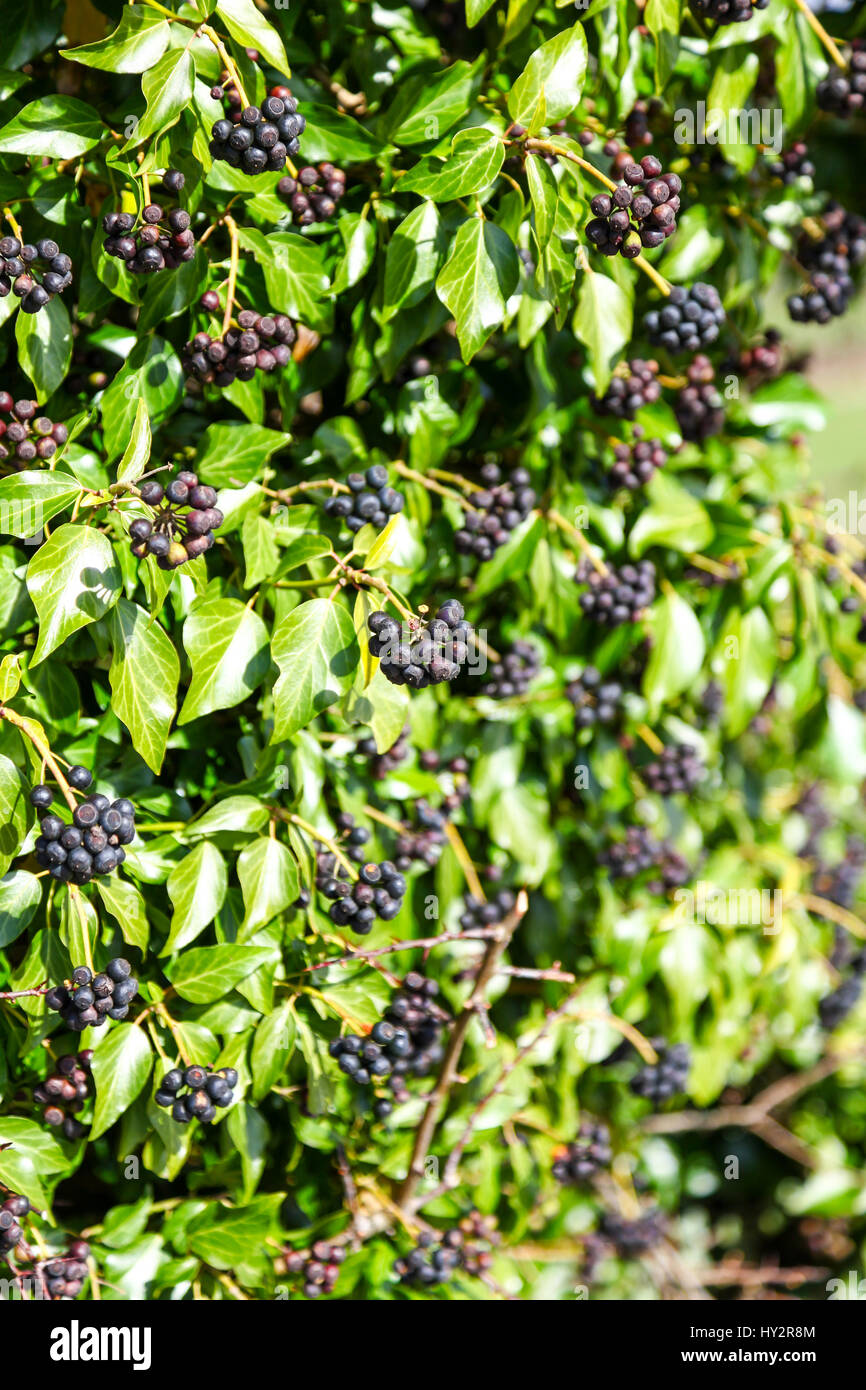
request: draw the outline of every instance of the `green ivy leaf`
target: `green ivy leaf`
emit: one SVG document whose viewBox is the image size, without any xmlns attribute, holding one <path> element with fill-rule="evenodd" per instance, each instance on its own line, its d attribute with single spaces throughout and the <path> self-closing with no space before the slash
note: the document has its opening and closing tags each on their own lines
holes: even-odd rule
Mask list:
<svg viewBox="0 0 866 1390">
<path fill-rule="evenodd" d="M 47 156 L 54 160 L 72 159 L 86 153 L 99 143 L 105 132 L 97 112 L 90 106 L 74 98 L 59 95 L 46 97 L 29 103 L 0 130 L 0 152 L 32 156 Z"/>
<path fill-rule="evenodd" d="M 571 114 L 580 101 L 588 58 L 587 42 L 583 25 L 579 20 L 572 28 L 556 35 L 534 51 L 521 74 L 511 86 L 507 103 L 509 113 L 513 121 L 525 126 L 533 135 L 543 126 L 560 120 Z"/>
<path fill-rule="evenodd" d="M 54 393 L 67 374 L 72 357 L 72 331 L 67 309 L 59 296 L 54 296 L 42 310 L 32 315 L 19 311 L 16 323 L 16 336 L 20 365 L 33 384 L 37 399 L 41 403 Z"/>
<path fill-rule="evenodd" d="M 35 875 L 25 870 L 20 869 L 5 873 L 0 882 L 0 947 L 6 947 L 18 938 L 30 923 L 42 899 L 42 885 Z M 0 801 L 4 795 L 0 784 Z M 0 855 L 2 855 L 2 839 L 0 839 Z M 0 783 L 2 783 L 2 770 L 0 770 Z"/>
<path fill-rule="evenodd" d="M 271 949 L 246 945 L 222 945 L 213 947 L 198 947 L 186 952 L 173 964 L 170 973 L 172 984 L 179 995 L 192 1003 L 201 1004 L 226 997 L 235 986 L 270 958 Z"/>
<path fill-rule="evenodd" d="M 671 248 L 665 251 L 662 268 L 664 275 L 677 283 L 690 283 L 713 265 L 724 248 L 724 238 L 711 229 L 707 209 L 702 204 L 687 209 L 678 220 L 678 231 L 666 244 Z"/>
<path fill-rule="evenodd" d="M 183 372 L 179 361 L 170 345 L 161 338 L 152 336 L 137 343 L 103 395 L 101 402 L 102 417 L 107 451 L 111 459 L 122 453 L 129 442 L 137 419 L 139 401 L 145 404 L 152 427 L 160 423 L 180 403 L 183 386 Z"/>
<path fill-rule="evenodd" d="M 279 565 L 279 549 L 273 524 L 265 517 L 258 514 L 250 513 L 244 518 L 241 531 L 246 571 L 244 582 L 245 589 L 254 588 L 265 580 L 274 576 Z"/>
<path fill-rule="evenodd" d="M 328 299 L 329 281 L 324 264 L 324 252 L 320 246 L 293 233 L 273 233 L 267 236 L 253 229 L 241 228 L 239 232 L 240 244 L 254 255 L 264 274 L 271 305 L 317 331 L 329 331 L 333 309 Z"/>
<path fill-rule="evenodd" d="M 643 680 L 643 692 L 650 705 L 657 708 L 690 686 L 700 671 L 705 653 L 705 642 L 699 621 L 690 607 L 675 591 L 671 590 L 656 601 L 650 614 L 652 645 Z"/>
<path fill-rule="evenodd" d="M 644 13 L 644 22 L 655 40 L 656 50 L 656 74 L 659 88 L 664 88 L 675 68 L 679 51 L 680 11 L 680 0 L 648 0 Z"/>
<path fill-rule="evenodd" d="M 603 395 L 611 379 L 613 360 L 630 341 L 632 333 L 633 307 L 630 297 L 615 280 L 600 272 L 590 272 L 583 275 L 574 323 L 575 336 L 588 348 L 597 394 Z"/>
<path fill-rule="evenodd" d="M 427 296 L 432 288 L 449 243 L 434 202 L 424 201 L 409 214 L 395 229 L 388 244 L 385 261 L 385 277 L 382 312 L 383 321 L 389 320 L 400 308 L 409 308 Z"/>
<path fill-rule="evenodd" d="M 352 163 L 358 163 L 375 159 L 383 149 L 382 143 L 364 126 L 355 119 L 328 106 L 315 102 L 303 102 L 303 111 L 308 124 L 304 134 L 304 159 L 313 162 L 326 161 Z"/>
<path fill-rule="evenodd" d="M 432 156 L 422 160 L 406 175 L 401 178 L 397 186 L 400 193 L 413 192 L 440 202 L 445 202 L 482 192 L 494 181 L 502 166 L 505 152 L 500 136 L 482 129 L 472 129 L 455 134 L 450 153 L 446 157 Z"/>
<path fill-rule="evenodd" d="M 352 683 L 359 658 L 358 645 L 352 620 L 344 608 L 325 599 L 314 599 L 300 605 L 281 620 L 273 635 L 273 658 L 281 672 L 273 690 L 275 719 L 272 738 L 275 743 L 286 739 L 310 722 L 316 715 L 336 702 Z"/>
<path fill-rule="evenodd" d="M 252 0 L 217 0 L 216 11 L 231 35 L 242 46 L 256 49 L 264 60 L 284 76 L 290 76 L 290 68 L 283 43 L 278 32 L 257 8 Z"/>
<path fill-rule="evenodd" d="M 98 878 L 95 885 L 107 910 L 119 925 L 124 942 L 136 948 L 144 954 L 147 949 L 150 931 L 146 905 L 141 893 L 134 883 L 115 874 Z"/>
<path fill-rule="evenodd" d="M 117 482 L 134 483 L 145 470 L 150 457 L 152 438 L 149 419 L 144 401 L 138 400 L 136 410 L 136 414 L 130 438 L 118 467 L 117 474 Z"/>
<path fill-rule="evenodd" d="M 137 326 L 139 334 L 147 333 L 166 320 L 174 318 L 185 311 L 200 297 L 207 283 L 209 268 L 206 252 L 198 247 L 193 258 L 166 274 L 153 275 L 148 281 L 139 314 Z"/>
<path fill-rule="evenodd" d="M 332 296 L 340 295 L 359 282 L 366 274 L 373 262 L 377 240 L 375 226 L 359 213 L 340 218 L 338 230 L 342 239 L 344 250 L 335 272 L 330 292 Z"/>
<path fill-rule="evenodd" d="M 473 64 L 460 60 L 439 73 L 426 73 L 404 84 L 385 119 L 388 138 L 396 144 L 404 146 L 424 143 L 441 139 L 470 107 L 480 85 L 484 59 L 481 57 Z"/>
<path fill-rule="evenodd" d="M 262 837 L 246 847 L 238 857 L 237 870 L 243 893 L 245 914 L 241 929 L 241 938 L 246 939 L 289 907 L 298 897 L 299 881 L 297 864 L 290 850 L 281 842 L 272 837 Z"/>
<path fill-rule="evenodd" d="M 273 455 L 285 447 L 291 440 L 290 434 L 254 425 L 225 422 L 217 422 L 208 426 L 197 446 L 196 471 L 203 481 L 216 487 L 242 486 L 262 476 L 265 466 Z"/>
<path fill-rule="evenodd" d="M 76 478 L 59 471 L 24 471 L 0 479 L 0 532 L 22 539 L 34 538 L 45 523 L 69 507 L 81 492 L 81 485 Z"/>
<path fill-rule="evenodd" d="M 183 641 L 192 669 L 192 679 L 178 721 L 183 725 L 215 710 L 230 708 L 250 696 L 265 677 L 269 668 L 268 634 L 262 619 L 251 609 L 234 599 L 207 597 L 194 607 L 184 626 Z"/>
<path fill-rule="evenodd" d="M 553 233 L 558 199 L 558 187 L 552 170 L 545 160 L 537 156 L 529 156 L 526 161 L 527 182 L 534 211 L 534 227 L 536 243 L 540 252 L 544 251 Z"/>
<path fill-rule="evenodd" d="M 117 28 L 107 37 L 85 45 L 60 50 L 60 56 L 77 64 L 109 72 L 122 73 L 141 73 L 152 67 L 163 54 L 170 40 L 170 28 L 165 18 L 159 13 L 139 5 L 123 8 Z"/>
<path fill-rule="evenodd" d="M 144 609 L 121 597 L 111 614 L 112 661 L 109 672 L 114 712 L 128 728 L 134 746 L 149 767 L 157 774 L 162 766 L 170 726 L 176 711 L 176 693 L 180 675 L 180 663 L 170 637 Z"/>
<path fill-rule="evenodd" d="M 142 77 L 142 91 L 147 104 L 145 112 L 131 136 L 123 147 L 123 153 L 135 148 L 145 140 L 161 134 L 177 123 L 185 109 L 193 101 L 195 68 L 192 54 L 188 48 L 168 50 Z"/>
<path fill-rule="evenodd" d="M 659 470 L 650 481 L 645 490 L 648 499 L 629 535 L 628 547 L 630 555 L 637 558 L 653 545 L 664 545 L 684 553 L 699 552 L 710 542 L 714 534 L 714 528 L 708 513 L 702 503 L 674 479 Z"/>
<path fill-rule="evenodd" d="M 285 1071 L 294 1046 L 296 1029 L 291 1005 L 288 1001 L 280 1005 L 264 1018 L 255 1033 L 250 1056 L 250 1063 L 253 1080 L 253 1097 L 257 1102 L 261 1101 L 275 1083 Z"/>
<path fill-rule="evenodd" d="M 491 222 L 471 217 L 460 226 L 449 257 L 436 280 L 436 293 L 456 320 L 458 339 L 464 361 L 469 362 L 504 319 L 506 301 L 517 285 L 519 273 L 516 251 L 509 237 Z"/>
<path fill-rule="evenodd" d="M 224 860 L 215 846 L 208 841 L 204 841 L 187 854 L 170 875 L 167 882 L 167 891 L 174 907 L 170 935 L 161 954 L 168 954 L 180 950 L 199 935 L 210 923 L 222 907 L 227 887 L 227 872 Z"/>
<path fill-rule="evenodd" d="M 103 617 L 113 607 L 119 595 L 121 579 L 111 544 L 105 535 L 91 527 L 68 524 L 57 529 L 34 555 L 27 569 L 27 587 L 39 618 L 39 635 L 31 664 L 38 664 L 78 629 Z"/>
<path fill-rule="evenodd" d="M 0 754 L 0 875 L 5 875 L 10 863 L 17 855 L 27 830 L 28 818 L 27 808 L 28 804 L 24 782 L 16 766 L 7 758 Z"/>
<path fill-rule="evenodd" d="M 95 1139 L 105 1132 L 129 1107 L 146 1085 L 152 1068 L 153 1057 L 149 1040 L 145 1029 L 120 1022 L 100 1042 L 94 1053 L 91 1068 L 96 1090 L 93 1120 L 89 1138 Z"/>
<path fill-rule="evenodd" d="M 778 661 L 777 640 L 769 619 L 762 608 L 757 606 L 744 613 L 735 609 L 730 612 L 719 636 L 713 668 L 717 672 L 725 694 L 723 721 L 730 738 L 741 734 L 761 706 L 772 684 Z"/>
</svg>

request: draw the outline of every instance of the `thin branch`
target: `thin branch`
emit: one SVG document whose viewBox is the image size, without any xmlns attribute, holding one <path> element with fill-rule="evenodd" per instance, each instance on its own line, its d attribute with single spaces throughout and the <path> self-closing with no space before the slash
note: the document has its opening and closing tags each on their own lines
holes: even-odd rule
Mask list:
<svg viewBox="0 0 866 1390">
<path fill-rule="evenodd" d="M 28 739 L 37 751 L 44 762 L 48 766 L 64 797 L 70 810 L 74 812 L 77 808 L 77 801 L 61 769 L 41 731 L 41 727 L 33 721 L 18 714 L 7 706 L 0 704 L 0 719 L 4 719 L 18 728 L 22 735 Z"/>
<path fill-rule="evenodd" d="M 473 1019 L 485 1002 L 485 990 L 495 974 L 500 959 L 528 908 L 527 894 L 521 890 L 514 909 L 496 929 L 495 934 L 487 944 L 473 990 L 456 1021 L 449 1039 L 438 1080 L 429 1096 L 418 1128 L 406 1177 L 398 1192 L 398 1203 L 404 1211 L 410 1208 L 418 1183 L 424 1175 L 424 1167 L 438 1121 L 446 1105 L 451 1088 L 457 1078 L 459 1062 L 465 1040 Z"/>
</svg>

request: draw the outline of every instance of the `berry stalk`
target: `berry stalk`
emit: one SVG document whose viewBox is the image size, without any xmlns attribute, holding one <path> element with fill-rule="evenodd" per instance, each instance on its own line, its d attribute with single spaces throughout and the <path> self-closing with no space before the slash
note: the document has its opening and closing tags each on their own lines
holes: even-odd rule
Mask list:
<svg viewBox="0 0 866 1390">
<path fill-rule="evenodd" d="M 4 705 L 0 705 L 0 718 L 12 724 L 29 740 L 44 762 L 50 769 L 71 811 L 75 812 L 78 803 L 60 767 L 44 737 L 34 727 L 34 722 L 23 717 Z"/>
</svg>

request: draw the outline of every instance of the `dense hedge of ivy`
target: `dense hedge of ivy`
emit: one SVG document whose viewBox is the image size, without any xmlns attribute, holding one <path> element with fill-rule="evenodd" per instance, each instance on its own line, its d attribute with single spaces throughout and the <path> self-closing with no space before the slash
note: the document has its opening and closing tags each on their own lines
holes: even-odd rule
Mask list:
<svg viewBox="0 0 866 1390">
<path fill-rule="evenodd" d="M 815 16 L 804 0 L 732 7 L 675 1 L 323 0 L 283 8 L 241 0 L 48 0 L 9 11 L 0 79 L 0 803 L 0 1236 L 7 1295 L 120 1299 L 525 1299 L 795 1296 L 817 1298 L 861 1263 L 864 1200 L 862 786 L 866 770 L 866 548 L 842 503 L 828 514 L 811 483 L 807 439 L 826 412 L 785 338 L 791 316 L 817 340 L 853 300 L 865 251 L 861 7 Z"/>
</svg>

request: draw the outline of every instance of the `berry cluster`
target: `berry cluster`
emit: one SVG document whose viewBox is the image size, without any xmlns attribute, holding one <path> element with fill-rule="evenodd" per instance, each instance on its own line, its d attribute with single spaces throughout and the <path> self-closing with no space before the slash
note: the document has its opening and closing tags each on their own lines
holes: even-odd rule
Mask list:
<svg viewBox="0 0 866 1390">
<path fill-rule="evenodd" d="M 852 973 L 833 991 L 819 1002 L 819 1015 L 822 1028 L 831 1032 L 842 1022 L 858 1003 L 862 992 L 864 975 L 866 975 L 866 950 L 859 952 L 851 963 Z"/>
<path fill-rule="evenodd" d="M 391 516 L 403 510 L 405 503 L 405 496 L 389 485 L 388 469 L 382 464 L 374 464 L 367 468 L 364 474 L 353 472 L 346 479 L 350 494 L 341 493 L 327 499 L 323 507 L 327 515 L 344 520 L 347 527 L 354 534 L 370 523 L 379 530 L 383 529 Z"/>
<path fill-rule="evenodd" d="M 635 149 L 641 145 L 646 146 L 652 144 L 652 135 L 649 128 L 650 109 L 646 101 L 638 98 L 625 120 L 625 142 L 629 149 Z"/>
<path fill-rule="evenodd" d="M 718 573 L 695 566 L 687 565 L 684 571 L 684 577 L 705 589 L 723 588 L 728 584 L 736 582 L 744 576 L 740 566 L 737 561 L 729 561 L 723 559 L 717 562 L 723 569 L 725 573 Z"/>
<path fill-rule="evenodd" d="M 51 1127 L 62 1127 L 64 1135 L 71 1143 L 81 1138 L 87 1133 L 85 1125 L 73 1117 L 83 1109 L 91 1094 L 92 1084 L 91 1070 L 92 1050 L 87 1049 L 75 1054 L 66 1054 L 57 1060 L 55 1072 L 33 1090 L 33 1100 L 44 1106 L 43 1117 Z"/>
<path fill-rule="evenodd" d="M 35 244 L 23 244 L 17 236 L 8 235 L 0 238 L 0 298 L 6 298 L 10 292 L 20 299 L 22 312 L 33 315 L 46 306 L 55 295 L 66 290 L 72 282 L 72 262 L 69 256 L 61 252 L 57 242 L 45 237 Z M 40 267 L 41 281 L 35 273 L 37 263 Z"/>
<path fill-rule="evenodd" d="M 462 527 L 454 535 L 455 548 L 459 554 L 471 555 L 481 562 L 488 560 L 498 548 L 508 540 L 510 533 L 526 519 L 537 500 L 528 471 L 522 467 L 515 467 L 503 483 L 499 465 L 491 461 L 481 466 L 480 475 L 484 488 L 472 493 L 468 499 L 473 509 L 465 514 Z"/>
<path fill-rule="evenodd" d="M 305 118 L 297 113 L 297 103 L 285 88 L 277 88 L 265 99 L 261 108 L 251 106 L 232 112 L 232 118 L 221 117 L 212 126 L 209 149 L 214 161 L 222 161 L 251 175 L 283 170 L 289 156 L 296 154 L 300 147 L 299 137 L 306 125 Z"/>
<path fill-rule="evenodd" d="M 655 156 L 647 153 L 638 163 L 630 162 L 622 170 L 623 182 L 610 193 L 599 193 L 591 200 L 590 207 L 594 216 L 587 225 L 586 232 L 591 243 L 605 255 L 612 256 L 618 253 L 629 259 L 637 257 L 644 248 L 656 248 L 676 231 L 676 216 L 680 208 L 681 178 L 675 173 L 663 174 L 661 161 Z"/>
<path fill-rule="evenodd" d="M 536 647 L 530 642 L 517 640 L 503 654 L 500 659 L 487 668 L 480 693 L 492 699 L 508 699 L 523 695 L 541 670 L 541 657 Z"/>
<path fill-rule="evenodd" d="M 580 595 L 579 604 L 586 617 L 604 626 L 614 627 L 627 622 L 637 622 L 656 597 L 656 573 L 654 564 L 648 560 L 642 560 L 636 565 L 629 563 L 618 569 L 608 564 L 603 575 L 587 560 L 582 559 L 575 573 L 575 579 L 578 584 L 587 584 L 588 588 Z"/>
<path fill-rule="evenodd" d="M 726 317 L 720 296 L 713 285 L 697 282 L 687 288 L 682 286 L 673 286 L 666 302 L 660 309 L 651 310 L 644 318 L 644 327 L 650 341 L 674 354 L 697 352 L 700 348 L 709 346 L 717 340 Z"/>
<path fill-rule="evenodd" d="M 10 1192 L 0 1205 L 0 1259 L 9 1254 L 23 1239 L 23 1232 L 20 1225 L 20 1220 L 27 1216 L 31 1209 L 29 1200 L 23 1195 Z"/>
<path fill-rule="evenodd" d="M 431 868 L 438 863 L 446 840 L 445 829 L 448 819 L 444 811 L 431 807 L 427 801 L 422 799 L 417 802 L 415 808 L 416 826 L 409 828 L 397 837 L 395 844 L 395 864 L 400 872 L 407 872 L 414 862 L 420 862 Z"/>
<path fill-rule="evenodd" d="M 74 968 L 70 981 L 52 988 L 46 995 L 46 1004 L 49 1009 L 60 1013 L 64 1022 L 71 1031 L 83 1031 L 87 1026 L 101 1027 L 108 1019 L 121 1020 L 128 1016 L 128 1006 L 138 991 L 138 981 L 133 977 L 130 963 L 121 957 L 108 962 L 104 972 L 93 973 L 87 966 Z"/>
<path fill-rule="evenodd" d="M 632 359 L 627 363 L 623 373 L 614 375 L 603 397 L 591 396 L 592 409 L 599 415 L 612 415 L 618 418 L 632 420 L 639 409 L 657 402 L 661 396 L 661 386 L 657 378 L 659 365 L 655 360 Z"/>
<path fill-rule="evenodd" d="M 509 889 L 500 889 L 493 898 L 487 901 L 480 900 L 468 893 L 464 895 L 463 910 L 459 918 L 459 926 L 462 931 L 477 930 L 500 924 L 514 908 L 517 896 Z"/>
<path fill-rule="evenodd" d="M 70 1244 L 65 1255 L 51 1259 L 40 1266 L 41 1272 L 44 1277 L 46 1291 L 52 1301 L 62 1301 L 76 1299 L 89 1273 L 87 1263 L 90 1253 L 90 1247 L 86 1241 L 74 1240 Z"/>
<path fill-rule="evenodd" d="M 609 1130 L 605 1124 L 587 1121 L 581 1124 L 577 1139 L 555 1157 L 552 1170 L 554 1178 L 563 1185 L 573 1185 L 585 1183 L 610 1164 L 613 1155 Z"/>
<path fill-rule="evenodd" d="M 813 179 L 816 171 L 805 143 L 798 140 L 789 148 L 781 152 L 778 158 L 769 162 L 767 167 L 770 174 L 789 186 L 794 184 L 801 178 Z"/>
<path fill-rule="evenodd" d="M 409 756 L 409 729 L 407 725 L 390 748 L 381 753 L 378 750 L 375 738 L 371 737 L 360 740 L 356 746 L 356 752 L 369 760 L 368 766 L 370 774 L 374 780 L 383 780 Z"/>
<path fill-rule="evenodd" d="M 664 1045 L 664 1040 L 652 1040 L 658 1056 L 658 1062 L 644 1067 L 631 1079 L 630 1088 L 635 1095 L 645 1098 L 658 1105 L 685 1091 L 691 1063 L 690 1049 L 687 1044 Z"/>
<path fill-rule="evenodd" d="M 662 796 L 692 791 L 704 778 L 706 770 L 699 753 L 692 744 L 667 744 L 656 757 L 640 767 L 640 774 L 648 790 Z"/>
<path fill-rule="evenodd" d="M 714 383 L 715 373 L 712 363 L 704 354 L 698 354 L 689 365 L 686 371 L 688 382 L 677 394 L 674 404 L 674 410 L 683 440 L 700 443 L 706 439 L 721 432 L 724 426 L 723 400 Z"/>
<path fill-rule="evenodd" d="M 346 173 L 328 161 L 315 166 L 305 166 L 298 171 L 297 178 L 287 175 L 280 179 L 277 185 L 277 192 L 290 204 L 294 224 L 304 226 L 327 220 L 334 215 L 337 205 L 345 193 Z"/>
<path fill-rule="evenodd" d="M 646 885 L 651 892 L 665 891 L 688 882 L 692 876 L 692 871 L 683 857 L 668 844 L 657 841 L 645 827 L 632 825 L 627 828 L 625 838 L 620 841 L 612 841 L 599 853 L 599 864 L 615 879 L 632 880 L 648 870 L 657 870 L 660 877 Z"/>
<path fill-rule="evenodd" d="M 51 787 L 41 784 L 31 789 L 30 800 L 40 818 L 40 832 L 35 844 L 35 853 L 38 863 L 58 880 L 82 885 L 95 877 L 111 873 L 126 859 L 124 846 L 131 844 L 135 836 L 135 808 L 126 797 L 112 801 L 102 793 L 93 793 L 78 805 L 72 815 L 72 825 L 68 824 L 50 810 L 54 797 Z M 70 767 L 67 777 L 70 787 L 81 792 L 87 790 L 92 782 L 92 774 L 83 766 Z"/>
<path fill-rule="evenodd" d="M 626 1259 L 643 1253 L 657 1244 L 664 1238 L 665 1228 L 664 1218 L 660 1212 L 654 1209 L 643 1214 L 637 1218 L 629 1220 L 615 1213 L 606 1212 L 602 1220 L 601 1231 L 605 1239 L 615 1246 L 618 1253 Z"/>
<path fill-rule="evenodd" d="M 607 480 L 612 487 L 625 487 L 632 491 L 637 491 L 648 483 L 658 469 L 664 466 L 668 458 L 667 451 L 659 439 L 646 440 L 642 438 L 641 426 L 634 426 L 633 432 L 636 440 L 632 443 L 619 443 L 613 448 L 614 460 L 607 471 Z"/>
<path fill-rule="evenodd" d="M 496 1240 L 495 1219 L 474 1211 L 457 1226 L 439 1235 L 432 1231 L 422 1231 L 415 1248 L 395 1261 L 394 1270 L 402 1283 L 411 1286 L 428 1287 L 447 1283 L 458 1270 L 477 1276 L 489 1269 L 493 1259 L 491 1247 Z"/>
<path fill-rule="evenodd" d="M 816 91 L 817 104 L 825 110 L 844 117 L 848 117 L 862 113 L 866 102 L 866 50 L 861 41 L 855 41 L 849 57 L 847 73 L 833 68 L 829 75 L 818 84 Z"/>
<path fill-rule="evenodd" d="M 162 1079 L 154 1097 L 156 1104 L 171 1111 L 172 1118 L 177 1122 L 184 1125 L 196 1118 L 206 1125 L 215 1120 L 217 1108 L 226 1108 L 233 1103 L 233 1092 L 238 1082 L 238 1073 L 234 1068 L 226 1067 L 215 1071 L 207 1066 L 190 1065 L 183 1070 L 177 1068 L 170 1070 Z"/>
<path fill-rule="evenodd" d="M 582 673 L 567 684 L 565 694 L 576 710 L 575 722 L 578 729 L 592 728 L 596 725 L 611 725 L 620 718 L 623 687 L 619 681 L 605 681 L 595 667 L 587 666 Z"/>
<path fill-rule="evenodd" d="M 736 371 L 747 378 L 749 387 L 753 388 L 765 381 L 772 380 L 781 374 L 783 367 L 783 357 L 780 333 L 774 329 L 769 329 L 764 333 L 763 341 L 750 348 L 743 348 L 736 362 Z"/>
<path fill-rule="evenodd" d="M 346 1251 L 344 1245 L 321 1240 L 314 1243 L 310 1249 L 286 1250 L 277 1266 L 279 1272 L 303 1275 L 303 1294 L 308 1298 L 316 1298 L 333 1292 L 339 1273 L 339 1267 L 345 1259 Z"/>
<path fill-rule="evenodd" d="M 813 876 L 812 887 L 816 894 L 847 910 L 852 908 L 866 861 L 866 844 L 862 841 L 850 836 L 846 842 L 845 857 L 833 866 L 819 864 Z"/>
<path fill-rule="evenodd" d="M 366 622 L 370 631 L 369 648 L 370 654 L 380 659 L 382 672 L 391 683 L 419 688 L 454 680 L 469 658 L 473 634 L 471 626 L 465 619 L 463 606 L 456 599 L 449 599 L 423 626 L 412 623 L 404 627 L 381 610 L 371 614 Z"/>
<path fill-rule="evenodd" d="M 810 274 L 810 285 L 807 290 L 791 296 L 786 303 L 793 321 L 826 324 L 832 317 L 842 315 L 847 309 L 855 288 L 852 272 L 866 261 L 866 221 L 857 215 L 849 213 L 838 202 L 831 202 L 821 218 L 824 237 L 814 239 L 806 233 L 799 240 L 797 254 L 799 261 Z"/>
<path fill-rule="evenodd" d="M 193 259 L 195 252 L 195 238 L 191 226 L 190 214 L 184 209 L 174 208 L 166 213 L 161 204 L 150 203 L 143 208 L 139 217 L 129 213 L 110 212 L 103 217 L 103 226 L 106 236 L 103 244 L 106 254 L 125 262 L 128 270 L 135 274 L 152 274 L 167 269 L 175 269 L 181 264 Z M 179 191 L 184 185 L 184 175 L 178 171 L 168 170 L 164 182 L 171 191 Z"/>
<path fill-rule="evenodd" d="M 129 525 L 132 553 L 139 559 L 151 554 L 161 569 L 169 571 L 210 550 L 215 542 L 214 531 L 223 523 L 224 515 L 216 505 L 217 493 L 214 488 L 200 483 L 196 474 L 189 471 L 179 471 L 173 479 L 165 484 L 153 479 L 144 481 L 139 488 L 139 497 L 152 511 L 152 518 L 137 517 Z"/>
<path fill-rule="evenodd" d="M 337 867 L 336 855 L 325 853 L 317 857 L 316 887 L 325 897 L 333 900 L 328 912 L 331 919 L 337 926 L 347 926 L 358 935 L 368 935 L 372 930 L 377 916 L 384 921 L 392 920 L 400 912 L 406 891 L 406 880 L 392 861 L 362 863 L 357 881 L 348 880 L 345 869 Z"/>
<path fill-rule="evenodd" d="M 386 1120 L 393 1109 L 393 1102 L 402 1103 L 410 1097 L 405 1078 L 427 1076 L 443 1058 L 442 1032 L 448 1016 L 435 1001 L 438 984 L 415 971 L 408 973 L 380 1021 L 374 1025 L 368 1037 L 348 1035 L 333 1039 L 328 1051 L 348 1079 L 363 1088 L 377 1084 L 390 1086 L 394 1101 L 380 1097 L 373 1103 L 373 1112 L 377 1120 Z"/>
<path fill-rule="evenodd" d="M 690 0 L 690 5 L 694 14 L 701 18 L 711 20 L 721 26 L 739 22 L 746 22 L 752 18 L 755 10 L 764 10 L 767 6 L 770 0 Z"/>
<path fill-rule="evenodd" d="M 702 692 L 700 698 L 700 707 L 709 722 L 717 723 L 725 707 L 725 696 L 722 686 L 714 680 L 710 680 Z"/>
<path fill-rule="evenodd" d="M 285 314 L 260 314 L 251 310 L 241 310 L 237 316 L 238 328 L 230 328 L 220 337 L 212 337 L 204 331 L 198 333 L 184 347 L 181 358 L 184 371 L 197 381 L 224 389 L 236 380 L 251 381 L 257 370 L 267 374 L 287 366 L 291 359 L 291 348 L 297 336 L 293 321 Z M 216 293 L 210 290 L 203 298 L 203 307 L 208 308 L 214 303 L 210 296 Z"/>
<path fill-rule="evenodd" d="M 53 457 L 58 447 L 67 442 L 69 432 L 65 424 L 56 424 L 48 417 L 37 413 L 39 409 L 37 402 L 26 400 L 14 401 L 10 393 L 0 390 L 0 412 L 11 415 L 10 422 L 0 421 L 0 460 L 12 459 L 22 467 L 37 459 L 45 461 Z"/>
</svg>

